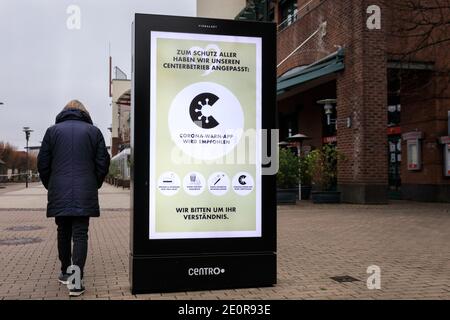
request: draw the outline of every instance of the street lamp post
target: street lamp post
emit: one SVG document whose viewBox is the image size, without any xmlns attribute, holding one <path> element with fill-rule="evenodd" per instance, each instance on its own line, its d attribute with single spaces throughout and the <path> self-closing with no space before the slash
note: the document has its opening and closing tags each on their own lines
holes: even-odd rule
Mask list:
<svg viewBox="0 0 450 320">
<path fill-rule="evenodd" d="M 287 140 L 293 142 L 298 142 L 297 147 L 297 156 L 301 158 L 302 154 L 303 141 L 308 140 L 312 139 L 311 138 L 304 134 L 299 133 L 288 137 Z M 302 185 L 301 180 L 300 178 L 299 185 L 299 200 L 302 200 L 302 196 L 301 187 Z"/>
<path fill-rule="evenodd" d="M 26 140 L 26 165 L 27 169 L 26 174 L 26 188 L 28 188 L 28 184 L 29 166 L 29 141 L 30 133 L 34 131 L 29 128 L 31 127 L 23 127 L 23 132 L 25 132 Z"/>
</svg>

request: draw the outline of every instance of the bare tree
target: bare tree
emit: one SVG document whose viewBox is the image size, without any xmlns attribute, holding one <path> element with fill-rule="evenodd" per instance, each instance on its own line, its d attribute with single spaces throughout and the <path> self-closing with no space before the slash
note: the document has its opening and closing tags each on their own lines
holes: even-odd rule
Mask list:
<svg viewBox="0 0 450 320">
<path fill-rule="evenodd" d="M 5 163 L 8 168 L 15 168 L 15 164 L 16 158 L 17 149 L 13 146 L 11 144 L 0 141 L 0 159 L 2 159 Z"/>
<path fill-rule="evenodd" d="M 417 99 L 442 98 L 450 98 L 449 88 L 450 84 L 450 0 L 386 0 L 384 3 L 389 12 L 389 18 L 387 32 L 388 40 L 390 44 L 388 55 L 406 66 L 410 63 L 419 61 L 433 64 L 432 70 L 422 71 L 401 70 L 396 76 L 400 79 L 402 96 L 407 97 L 411 96 Z"/>
<path fill-rule="evenodd" d="M 0 159 L 5 162 L 6 167 L 9 169 L 17 169 L 21 171 L 25 171 L 27 167 L 26 152 L 18 152 L 17 148 L 6 142 L 0 141 Z M 37 156 L 29 154 L 29 169 L 35 171 L 37 168 Z"/>
<path fill-rule="evenodd" d="M 390 35 L 396 38 L 407 38 L 410 46 L 405 50 L 394 53 L 406 56 L 410 56 L 423 51 L 428 48 L 433 47 L 450 42 L 450 0 L 396 0 L 394 1 L 385 1 L 386 5 L 392 12 L 391 21 Z"/>
</svg>

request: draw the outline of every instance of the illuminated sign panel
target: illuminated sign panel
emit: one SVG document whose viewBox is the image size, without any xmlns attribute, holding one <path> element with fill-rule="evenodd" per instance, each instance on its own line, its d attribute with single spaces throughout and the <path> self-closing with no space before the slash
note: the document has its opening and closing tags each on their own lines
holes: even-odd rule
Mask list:
<svg viewBox="0 0 450 320">
<path fill-rule="evenodd" d="M 150 110 L 150 183 L 149 194 L 150 200 L 149 239 L 247 237 L 261 237 L 261 124 L 261 38 L 203 34 L 164 32 L 152 32 L 150 36 L 150 89 L 151 93 Z"/>
<path fill-rule="evenodd" d="M 131 198 L 130 281 L 132 293 L 139 293 L 270 286 L 276 283 L 276 192 L 275 175 L 277 166 L 272 164 L 271 159 L 276 151 L 266 154 L 264 150 L 276 150 L 277 144 L 271 140 L 271 131 L 276 128 L 276 24 L 227 20 L 136 14 L 133 28 L 131 146 Z"/>
</svg>

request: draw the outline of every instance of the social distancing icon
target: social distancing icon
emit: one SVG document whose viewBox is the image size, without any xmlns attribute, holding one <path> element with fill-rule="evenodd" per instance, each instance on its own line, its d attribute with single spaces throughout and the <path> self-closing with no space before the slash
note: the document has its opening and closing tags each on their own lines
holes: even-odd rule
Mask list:
<svg viewBox="0 0 450 320">
<path fill-rule="evenodd" d="M 165 172 L 160 175 L 160 176 L 158 180 L 158 188 L 159 190 L 163 195 L 170 196 L 174 195 L 179 191 L 180 187 L 180 180 L 177 174 L 173 172 Z"/>
</svg>

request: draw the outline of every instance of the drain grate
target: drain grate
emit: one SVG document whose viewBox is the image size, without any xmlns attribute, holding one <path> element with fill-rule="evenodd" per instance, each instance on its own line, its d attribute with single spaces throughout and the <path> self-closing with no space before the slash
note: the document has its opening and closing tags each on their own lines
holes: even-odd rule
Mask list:
<svg viewBox="0 0 450 320">
<path fill-rule="evenodd" d="M 362 281 L 360 280 L 355 278 L 347 275 L 343 275 L 345 276 L 339 276 L 331 277 L 331 279 L 337 282 L 342 283 L 351 282 Z"/>
<path fill-rule="evenodd" d="M 37 243 L 44 241 L 40 238 L 35 237 L 33 238 L 12 238 L 0 239 L 0 245 L 21 245 Z"/>
<path fill-rule="evenodd" d="M 44 229 L 45 228 L 41 226 L 37 226 L 30 225 L 26 226 L 15 226 L 7 228 L 5 229 L 8 231 L 31 231 Z"/>
</svg>

